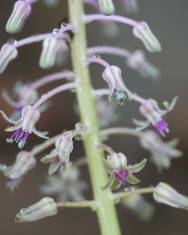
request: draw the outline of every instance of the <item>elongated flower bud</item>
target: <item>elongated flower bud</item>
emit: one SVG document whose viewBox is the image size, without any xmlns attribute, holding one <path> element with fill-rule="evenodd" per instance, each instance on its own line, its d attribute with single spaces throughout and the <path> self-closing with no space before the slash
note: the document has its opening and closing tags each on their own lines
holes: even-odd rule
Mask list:
<svg viewBox="0 0 188 235">
<path fill-rule="evenodd" d="M 16 41 L 13 40 L 12 42 L 12 40 L 8 42 L 3 45 L 0 51 L 0 74 L 4 72 L 7 67 L 9 63 L 17 57 L 18 53 L 17 49 L 15 45 L 16 45 Z"/>
<path fill-rule="evenodd" d="M 157 202 L 162 203 L 176 208 L 180 208 L 183 209 L 188 210 L 188 197 L 185 196 L 179 193 L 173 188 L 169 185 L 161 182 L 155 187 L 153 195 L 154 198 Z"/>
<path fill-rule="evenodd" d="M 126 93 L 125 91 L 125 87 L 121 74 L 121 69 L 118 67 L 113 65 L 105 68 L 104 72 L 102 74 L 103 79 L 108 83 L 109 89 L 109 99 L 116 102 L 121 105 L 123 105 L 126 99 L 128 98 Z"/>
<path fill-rule="evenodd" d="M 14 6 L 13 11 L 11 15 L 8 20 L 7 24 L 6 25 L 6 31 L 9 33 L 15 33 L 19 32 L 22 28 L 26 20 L 29 16 L 31 12 L 32 8 L 30 3 L 27 1 L 19 0 L 18 2 L 17 0 Z"/>
<path fill-rule="evenodd" d="M 4 175 L 10 179 L 17 179 L 24 176 L 27 172 L 34 168 L 36 164 L 36 160 L 29 152 L 25 151 L 22 151 L 17 155 L 16 160 L 13 165 L 10 166 L 6 168 L 5 172 L 4 170 Z"/>
<path fill-rule="evenodd" d="M 53 198 L 45 197 L 38 202 L 30 206 L 31 207 L 21 209 L 19 213 L 17 214 L 15 218 L 15 222 L 20 222 L 18 223 L 25 222 L 31 222 L 36 221 L 42 219 L 46 217 L 52 216 L 57 214 L 57 205 Z"/>
<path fill-rule="evenodd" d="M 147 50 L 153 53 L 162 51 L 161 50 L 161 46 L 158 40 L 152 32 L 147 23 L 145 22 L 139 22 L 133 29 L 133 33 L 135 37 L 139 38 L 144 44 Z"/>
<path fill-rule="evenodd" d="M 102 13 L 106 15 L 110 15 L 114 13 L 115 9 L 114 5 L 112 0 L 98 0 L 99 2 L 100 9 Z"/>
<path fill-rule="evenodd" d="M 63 40 L 59 39 L 54 35 L 55 33 L 51 35 L 43 41 L 42 50 L 40 58 L 39 64 L 41 68 L 46 69 L 53 67 L 55 65 L 57 57 L 57 54 L 59 50 L 62 52 L 68 49 L 66 44 Z"/>
</svg>

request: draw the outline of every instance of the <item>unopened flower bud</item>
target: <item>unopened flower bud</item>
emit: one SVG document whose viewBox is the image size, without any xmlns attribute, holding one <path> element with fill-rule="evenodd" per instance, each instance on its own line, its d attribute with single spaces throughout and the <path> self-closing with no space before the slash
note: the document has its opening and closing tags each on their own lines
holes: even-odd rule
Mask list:
<svg viewBox="0 0 188 235">
<path fill-rule="evenodd" d="M 55 7 L 59 4 L 60 0 L 43 0 L 46 5 L 46 6 L 51 7 Z"/>
<path fill-rule="evenodd" d="M 10 40 L 9 42 L 5 43 L 2 47 L 0 51 L 0 74 L 4 72 L 7 67 L 9 63 L 17 57 L 18 53 L 16 46 L 16 41 L 14 40 Z"/>
<path fill-rule="evenodd" d="M 99 2 L 100 9 L 103 14 L 108 15 L 114 14 L 115 8 L 112 0 L 98 0 Z"/>
<path fill-rule="evenodd" d="M 145 22 L 139 22 L 133 29 L 133 33 L 135 37 L 139 38 L 144 44 L 148 51 L 153 52 L 151 53 L 160 52 L 161 50 L 161 46 L 158 40 L 152 32 L 149 27 L 147 23 Z"/>
<path fill-rule="evenodd" d="M 19 213 L 17 214 L 15 218 L 15 222 L 21 223 L 22 222 L 31 222 L 39 220 L 44 218 L 47 217 L 53 216 L 57 214 L 57 205 L 53 198 L 45 197 L 38 202 L 30 206 L 31 207 L 21 209 Z"/>
<path fill-rule="evenodd" d="M 126 62 L 129 67 L 135 70 L 143 77 L 149 78 L 153 78 L 154 79 L 159 77 L 160 73 L 160 71 L 153 65 L 148 61 L 147 61 L 143 52 L 139 50 L 137 50 L 131 54 L 128 58 Z"/>
<path fill-rule="evenodd" d="M 124 169 L 127 167 L 127 160 L 126 156 L 122 153 L 114 153 L 107 156 L 107 161 L 111 167 L 115 170 L 119 170 Z"/>
<path fill-rule="evenodd" d="M 125 91 L 126 89 L 121 75 L 121 71 L 119 67 L 113 65 L 105 68 L 104 72 L 102 74 L 103 79 L 108 83 L 109 89 L 109 99 L 117 102 L 118 104 L 123 105 L 126 99 L 128 98 L 126 93 Z"/>
<path fill-rule="evenodd" d="M 138 1 L 136 0 L 123 0 L 123 1 L 125 5 L 126 11 L 129 15 L 130 14 L 138 12 Z"/>
<path fill-rule="evenodd" d="M 6 31 L 9 33 L 14 33 L 19 32 L 22 28 L 26 20 L 29 16 L 31 12 L 32 8 L 30 3 L 28 1 L 22 0 L 18 0 L 14 5 L 13 11 L 11 15 L 8 20 L 7 24 L 6 25 Z"/>
<path fill-rule="evenodd" d="M 24 176 L 27 172 L 34 168 L 36 164 L 36 160 L 33 155 L 26 151 L 22 151 L 17 155 L 16 160 L 13 165 L 10 166 L 6 168 L 5 172 L 4 170 L 4 175 L 10 179 L 12 180 L 17 179 Z"/>
<path fill-rule="evenodd" d="M 155 187 L 154 191 L 153 196 L 156 201 L 160 203 L 168 205 L 176 208 L 180 208 L 183 209 L 188 210 L 188 197 L 185 196 L 179 193 L 173 188 L 169 185 L 165 183 L 161 182 Z"/>
<path fill-rule="evenodd" d="M 53 67 L 55 65 L 58 53 L 59 49 L 60 50 L 62 54 L 62 52 L 67 50 L 67 46 L 65 42 L 61 39 L 57 38 L 55 34 L 57 34 L 54 32 L 53 34 L 48 37 L 43 41 L 42 50 L 40 58 L 39 64 L 41 68 L 46 69 Z"/>
</svg>

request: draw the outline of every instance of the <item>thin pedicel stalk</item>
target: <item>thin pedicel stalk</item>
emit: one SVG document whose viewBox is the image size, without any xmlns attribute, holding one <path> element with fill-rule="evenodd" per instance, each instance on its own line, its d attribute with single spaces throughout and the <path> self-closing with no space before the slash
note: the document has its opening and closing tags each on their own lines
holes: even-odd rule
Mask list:
<svg viewBox="0 0 188 235">
<path fill-rule="evenodd" d="M 100 14 L 89 14 L 91 15 L 87 15 L 83 16 L 83 19 L 85 23 L 91 23 L 93 21 L 103 20 L 110 21 L 115 21 L 121 23 L 126 24 L 130 26 L 134 27 L 139 23 L 136 21 L 123 16 L 115 15 L 107 16 Z"/>
<path fill-rule="evenodd" d="M 71 71 L 61 71 L 63 72 L 59 72 L 48 75 L 41 78 L 32 83 L 31 86 L 33 89 L 37 89 L 44 85 L 53 81 L 56 81 L 65 79 L 69 80 L 73 78 L 74 78 L 74 73 Z"/>
<path fill-rule="evenodd" d="M 45 94 L 44 93 L 41 97 L 33 106 L 34 109 L 38 108 L 41 104 L 45 102 L 53 96 L 59 93 L 69 90 L 76 88 L 76 83 L 74 82 L 70 83 L 68 83 L 57 87 L 50 91 Z"/>
<path fill-rule="evenodd" d="M 88 55 L 99 54 L 107 54 L 120 56 L 124 58 L 128 58 L 132 53 L 125 49 L 117 47 L 107 46 L 97 46 L 95 47 L 91 47 L 87 49 L 87 51 Z"/>
<path fill-rule="evenodd" d="M 77 91 L 77 95 L 79 104 L 82 123 L 86 125 L 89 130 L 87 134 L 83 135 L 84 144 L 88 161 L 89 168 L 92 184 L 94 196 L 94 199 L 98 202 L 99 206 L 96 210 L 97 215 L 99 222 L 101 233 L 103 235 L 111 235 L 109 234 L 117 235 L 121 234 L 118 220 L 115 208 L 111 194 L 109 190 L 101 191 L 101 186 L 106 184 L 107 180 L 107 175 L 103 163 L 103 157 L 102 152 L 97 149 L 96 146 L 101 143 L 99 135 L 99 131 L 97 123 L 96 110 L 94 102 L 94 98 L 92 94 L 91 82 L 90 80 L 88 67 L 85 62 L 87 45 L 86 44 L 85 26 L 84 25 L 82 19 L 84 13 L 83 10 L 83 1 L 73 0 L 68 0 L 69 4 L 70 18 L 71 22 L 76 24 L 78 29 L 75 35 L 72 44 L 72 60 L 75 73 L 75 77 L 78 85 Z"/>
<path fill-rule="evenodd" d="M 129 135 L 139 137 L 143 134 L 139 132 L 134 129 L 122 127 L 115 127 L 113 128 L 109 128 L 105 129 L 100 132 L 101 134 L 101 136 L 108 136 L 117 134 L 122 135 L 126 135 L 124 134 Z"/>
</svg>

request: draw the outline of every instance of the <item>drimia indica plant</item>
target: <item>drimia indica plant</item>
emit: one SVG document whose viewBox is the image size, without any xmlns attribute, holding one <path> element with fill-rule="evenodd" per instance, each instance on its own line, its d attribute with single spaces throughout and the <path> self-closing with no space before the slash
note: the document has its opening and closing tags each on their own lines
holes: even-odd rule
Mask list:
<svg viewBox="0 0 188 235">
<path fill-rule="evenodd" d="M 112 0 L 68 0 L 69 18 L 47 33 L 34 35 L 20 40 L 12 39 L 3 44 L 0 51 L 0 73 L 4 72 L 7 67 L 19 54 L 19 48 L 34 43 L 41 43 L 41 54 L 39 60 L 39 66 L 43 69 L 49 69 L 57 65 L 62 65 L 70 52 L 72 60 L 72 70 L 65 70 L 45 76 L 27 84 L 21 83 L 16 83 L 12 97 L 4 89 L 2 93 L 4 99 L 16 110 L 10 116 L 0 110 L 2 116 L 9 124 L 5 131 L 10 132 L 7 138 L 7 144 L 17 144 L 20 151 L 17 155 L 14 163 L 10 166 L 0 164 L 0 170 L 8 180 L 7 185 L 12 191 L 19 185 L 27 173 L 37 165 L 37 155 L 50 148 L 47 155 L 42 155 L 41 162 L 49 166 L 48 171 L 49 176 L 46 183 L 39 190 L 46 196 L 27 208 L 21 209 L 15 218 L 15 222 L 31 222 L 56 215 L 61 208 L 68 207 L 80 208 L 89 207 L 97 215 L 102 235 L 121 235 L 115 207 L 118 202 L 131 210 L 143 220 L 149 219 L 153 213 L 153 206 L 143 199 L 142 194 L 151 193 L 155 201 L 177 208 L 188 209 L 188 198 L 179 193 L 167 183 L 159 182 L 157 186 L 139 188 L 139 172 L 144 170 L 147 160 L 142 158 L 139 162 L 132 162 L 131 157 L 112 148 L 104 143 L 112 135 L 130 135 L 136 137 L 144 149 L 150 152 L 152 161 L 160 171 L 169 168 L 172 160 L 181 156 L 181 152 L 176 149 L 177 141 L 163 142 L 164 137 L 169 133 L 170 129 L 166 120 L 166 116 L 175 106 L 178 97 L 173 98 L 171 102 L 165 101 L 161 106 L 154 98 L 145 98 L 131 91 L 126 82 L 119 66 L 110 63 L 103 58 L 103 54 L 109 54 L 122 57 L 125 61 L 127 67 L 137 71 L 141 76 L 156 79 L 159 75 L 159 70 L 147 60 L 141 50 L 131 52 L 125 49 L 107 45 L 88 48 L 85 29 L 86 25 L 96 21 L 101 26 L 105 34 L 112 35 L 117 32 L 117 24 L 121 23 L 128 27 L 135 38 L 141 41 L 149 52 L 158 54 L 161 50 L 161 45 L 147 23 L 143 21 L 137 21 L 115 14 L 115 6 Z M 37 127 L 41 115 L 46 115 L 49 100 L 54 96 L 65 91 L 73 92 L 77 97 L 80 120 L 72 130 L 62 131 L 57 136 L 51 137 L 47 131 L 43 132 L 39 131 Z M 17 0 L 14 5 L 13 10 L 6 24 L 6 31 L 11 34 L 17 33 L 23 29 L 28 17 L 32 14 L 32 9 L 37 0 Z M 135 125 L 131 128 L 125 127 L 110 127 L 108 126 L 118 120 L 118 105 L 127 105 L 137 102 L 139 112 L 143 117 L 143 121 L 132 119 Z M 101 77 L 104 81 L 105 88 L 98 89 L 92 88 L 89 67 L 93 63 L 97 63 L 102 69 Z M 86 200 L 84 196 L 88 183 L 82 181 L 80 166 L 87 165 L 90 173 L 93 196 L 93 200 Z M 72 156 L 75 141 L 83 141 L 85 148 L 85 157 L 75 161 Z M 116 1 L 117 5 L 125 7 L 128 13 L 135 13 L 138 9 L 137 0 L 122 0 Z M 29 150 L 24 150 L 29 138 L 33 133 L 45 141 Z M 61 85 L 39 96 L 40 88 L 57 80 L 62 81 Z M 55 0 L 40 0 L 48 6 L 52 7 L 61 1 Z M 95 14 L 85 14 L 84 5 L 89 5 Z M 51 197 L 55 196 L 56 200 Z"/>
</svg>

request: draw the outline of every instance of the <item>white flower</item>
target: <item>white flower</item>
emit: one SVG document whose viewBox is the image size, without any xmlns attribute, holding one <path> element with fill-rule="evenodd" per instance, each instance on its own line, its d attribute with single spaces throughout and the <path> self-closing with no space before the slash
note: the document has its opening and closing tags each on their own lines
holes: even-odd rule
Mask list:
<svg viewBox="0 0 188 235">
<path fill-rule="evenodd" d="M 53 198 L 45 197 L 38 202 L 26 208 L 21 209 L 19 213 L 17 214 L 15 218 L 15 222 L 21 223 L 22 222 L 31 222 L 36 221 L 42 219 L 46 217 L 53 216 L 57 214 L 57 205 Z"/>
<path fill-rule="evenodd" d="M 153 196 L 156 201 L 160 203 L 168 205 L 172 207 L 179 208 L 183 209 L 188 210 L 188 197 L 185 196 L 179 193 L 173 188 L 169 185 L 165 183 L 161 182 L 154 188 L 154 191 Z"/>
</svg>

